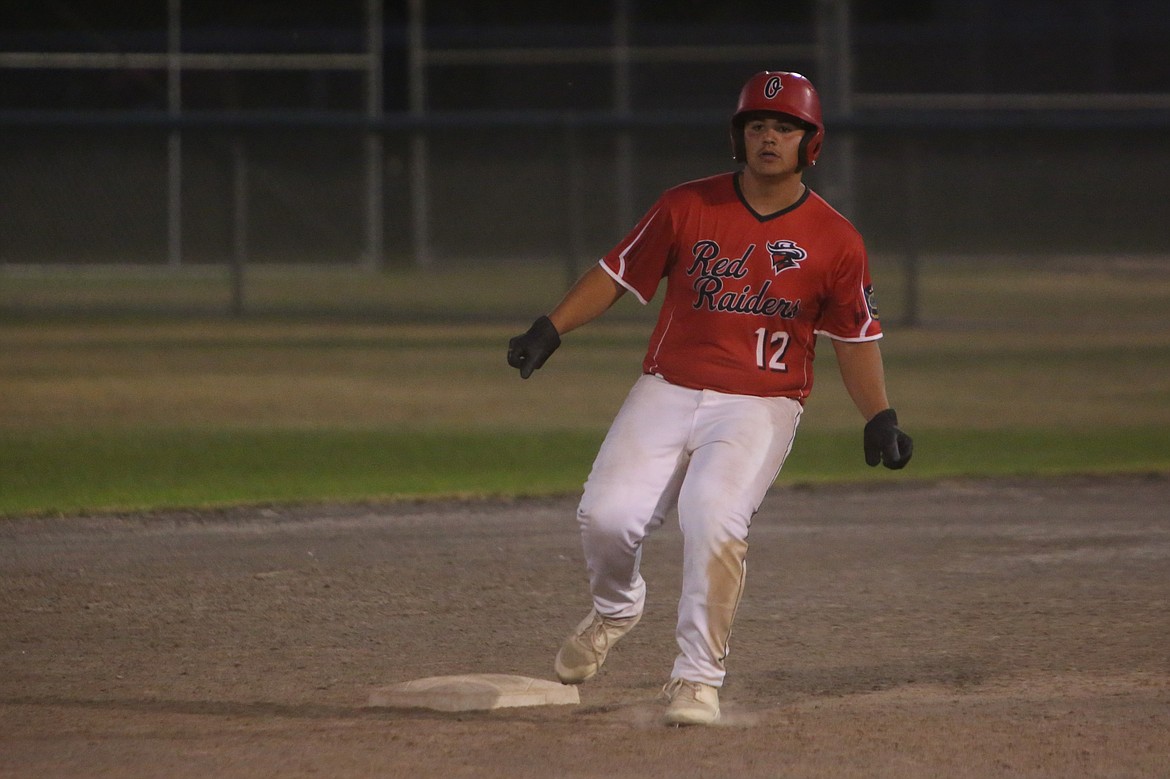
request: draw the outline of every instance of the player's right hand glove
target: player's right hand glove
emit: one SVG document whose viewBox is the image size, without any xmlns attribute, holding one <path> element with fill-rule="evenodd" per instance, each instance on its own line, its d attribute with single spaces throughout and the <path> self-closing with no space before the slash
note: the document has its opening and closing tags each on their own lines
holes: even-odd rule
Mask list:
<svg viewBox="0 0 1170 779">
<path fill-rule="evenodd" d="M 558 331 L 547 316 L 540 316 L 525 333 L 510 339 L 507 357 L 509 366 L 520 369 L 521 379 L 528 379 L 534 371 L 540 368 L 551 354 L 559 347 L 561 340 Z"/>
<path fill-rule="evenodd" d="M 913 442 L 910 436 L 899 429 L 895 410 L 890 408 L 878 413 L 866 423 L 864 430 L 864 447 L 866 463 L 872 467 L 882 463 L 889 469 L 901 469 L 910 461 L 913 450 Z"/>
</svg>

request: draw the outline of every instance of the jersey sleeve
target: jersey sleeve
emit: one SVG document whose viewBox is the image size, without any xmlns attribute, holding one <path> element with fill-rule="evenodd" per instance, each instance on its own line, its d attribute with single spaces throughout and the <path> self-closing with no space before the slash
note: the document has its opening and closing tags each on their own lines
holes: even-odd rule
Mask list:
<svg viewBox="0 0 1170 779">
<path fill-rule="evenodd" d="M 675 255 L 675 244 L 671 213 L 665 198 L 661 198 L 641 219 L 624 239 L 613 248 L 601 261 L 601 265 L 616 281 L 635 295 L 643 305 L 652 299 L 662 279 L 668 272 Z"/>
<path fill-rule="evenodd" d="M 860 342 L 879 339 L 883 336 L 877 310 L 873 302 L 873 290 L 865 247 L 859 240 L 844 253 L 837 271 L 833 278 L 827 300 L 814 331 L 837 340 Z"/>
</svg>

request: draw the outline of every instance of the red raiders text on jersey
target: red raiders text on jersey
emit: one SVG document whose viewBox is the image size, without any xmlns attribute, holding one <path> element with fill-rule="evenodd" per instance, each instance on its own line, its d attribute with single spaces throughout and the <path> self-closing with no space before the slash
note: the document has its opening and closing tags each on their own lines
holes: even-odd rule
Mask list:
<svg viewBox="0 0 1170 779">
<path fill-rule="evenodd" d="M 870 300 L 871 284 L 864 242 L 854 227 L 810 189 L 789 209 L 767 216 L 757 215 L 742 199 L 734 172 L 682 184 L 665 192 L 631 232 L 600 261 L 608 273 L 645 303 L 653 298 L 662 278 L 667 281 L 664 301 L 643 362 L 643 370 L 685 387 L 759 396 L 807 397 L 813 384 L 813 362 L 817 334 L 848 341 L 876 340 L 883 334 Z"/>
</svg>

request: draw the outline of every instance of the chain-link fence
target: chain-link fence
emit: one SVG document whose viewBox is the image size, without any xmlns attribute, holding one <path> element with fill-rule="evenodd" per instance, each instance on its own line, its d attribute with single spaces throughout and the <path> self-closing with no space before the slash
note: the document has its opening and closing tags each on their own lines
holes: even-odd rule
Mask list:
<svg viewBox="0 0 1170 779">
<path fill-rule="evenodd" d="M 664 187 L 731 168 L 727 123 L 735 91 L 745 76 L 778 59 L 825 85 L 828 128 L 824 155 L 806 180 L 859 225 L 873 254 L 895 259 L 911 281 L 918 266 L 954 257 L 1163 256 L 1170 252 L 1170 226 L 1163 213 L 1170 196 L 1170 91 L 1159 69 L 1157 30 L 1170 28 L 1153 3 L 1136 3 L 1125 14 L 1093 2 L 1062 16 L 1044 33 L 1015 11 L 998 27 L 978 3 L 956 0 L 885 17 L 861 8 L 851 28 L 848 2 L 801 3 L 792 21 L 760 20 L 753 28 L 728 13 L 711 25 L 673 24 L 625 0 L 580 22 L 489 28 L 477 37 L 470 10 L 432 9 L 446 26 L 428 27 L 419 19 L 426 4 L 412 0 L 409 13 L 372 0 L 346 7 L 343 28 L 263 35 L 209 28 L 207 10 L 184 13 L 204 25 L 179 41 L 177 0 L 170 0 L 153 33 L 103 37 L 109 52 L 66 54 L 58 50 L 78 41 L 0 34 L 0 44 L 48 42 L 46 52 L 0 52 L 14 78 L 0 95 L 0 283 L 30 268 L 71 273 L 81 266 L 228 271 L 235 311 L 248 299 L 249 269 L 306 265 L 360 272 L 445 269 L 503 261 L 554 267 L 569 278 L 616 242 Z M 1009 94 L 1028 64 L 1005 56 L 1024 40 L 1088 45 L 1095 57 L 1078 78 L 1069 80 L 1062 46 L 1044 45 L 1054 73 L 1023 85 L 1050 93 Z M 955 93 L 914 93 L 951 85 Z M 10 282 L 7 306 L 21 302 Z M 940 61 L 949 42 L 964 43 Z"/>
</svg>

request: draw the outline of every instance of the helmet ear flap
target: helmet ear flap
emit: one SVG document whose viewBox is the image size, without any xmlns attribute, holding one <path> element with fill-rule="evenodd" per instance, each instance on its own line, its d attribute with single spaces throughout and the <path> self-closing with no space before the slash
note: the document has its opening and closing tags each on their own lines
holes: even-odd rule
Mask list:
<svg viewBox="0 0 1170 779">
<path fill-rule="evenodd" d="M 820 153 L 824 134 L 820 129 L 813 126 L 806 130 L 798 149 L 798 163 L 801 169 L 814 166 Z"/>
<path fill-rule="evenodd" d="M 742 123 L 732 122 L 730 130 L 730 137 L 733 156 L 733 160 L 738 163 L 742 163 L 746 161 L 746 151 Z"/>
</svg>

